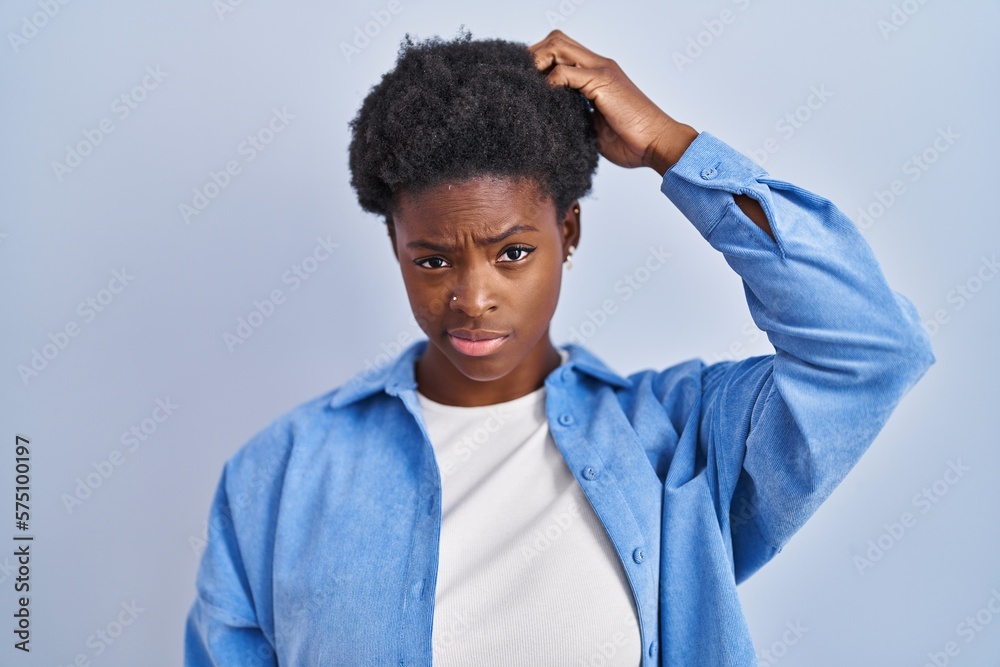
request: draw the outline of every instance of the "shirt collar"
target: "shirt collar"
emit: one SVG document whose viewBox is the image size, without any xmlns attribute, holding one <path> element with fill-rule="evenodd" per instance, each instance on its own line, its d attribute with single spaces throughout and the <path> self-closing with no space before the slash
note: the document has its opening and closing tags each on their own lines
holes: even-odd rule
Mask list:
<svg viewBox="0 0 1000 667">
<path fill-rule="evenodd" d="M 362 399 L 380 391 L 396 396 L 407 390 L 415 390 L 417 386 L 415 379 L 415 362 L 422 354 L 429 342 L 426 338 L 413 343 L 394 359 L 380 368 L 371 367 L 355 375 L 333 392 L 330 402 L 331 407 L 341 407 Z M 557 369 L 553 370 L 553 374 L 560 372 L 566 377 L 575 369 L 608 384 L 620 387 L 629 387 L 629 382 L 611 370 L 598 358 L 585 348 L 574 343 L 568 343 L 559 347 L 569 353 L 569 359 Z"/>
</svg>

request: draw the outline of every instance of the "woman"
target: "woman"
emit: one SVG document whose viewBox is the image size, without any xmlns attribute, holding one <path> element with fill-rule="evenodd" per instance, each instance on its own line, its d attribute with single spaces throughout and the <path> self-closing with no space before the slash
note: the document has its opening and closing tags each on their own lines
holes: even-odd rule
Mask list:
<svg viewBox="0 0 1000 667">
<path fill-rule="evenodd" d="M 187 665 L 542 665 L 756 665 L 735 586 L 771 559 L 839 483 L 934 358 L 913 306 L 890 290 L 869 248 L 848 218 L 825 199 L 777 179 L 713 136 L 673 120 L 638 90 L 617 65 L 556 31 L 532 47 L 496 40 L 406 41 L 394 70 L 372 89 L 352 123 L 351 177 L 362 207 L 383 216 L 415 318 L 428 337 L 410 346 L 390 366 L 354 379 L 275 420 L 226 463 L 213 505 L 209 538 L 187 627 Z M 707 366 L 697 361 L 620 377 L 580 345 L 553 346 L 548 333 L 564 270 L 581 238 L 580 198 L 588 192 L 598 153 L 621 167 L 655 169 L 663 191 L 743 279 L 751 313 L 777 350 L 773 355 Z"/>
</svg>

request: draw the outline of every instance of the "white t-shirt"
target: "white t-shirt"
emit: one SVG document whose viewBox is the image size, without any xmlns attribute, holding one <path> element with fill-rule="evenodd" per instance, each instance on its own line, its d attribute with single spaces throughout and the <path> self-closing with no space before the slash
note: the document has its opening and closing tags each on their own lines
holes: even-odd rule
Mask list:
<svg viewBox="0 0 1000 667">
<path fill-rule="evenodd" d="M 543 665 L 634 667 L 641 663 L 640 634 L 633 596 L 622 565 L 604 528 L 566 464 L 548 429 L 544 387 L 514 400 L 488 406 L 464 407 L 439 404 L 417 392 L 427 430 L 441 471 L 443 514 L 433 630 L 433 662 L 436 667 L 495 665 L 536 667 Z M 565 363 L 568 353 L 559 349 Z"/>
</svg>

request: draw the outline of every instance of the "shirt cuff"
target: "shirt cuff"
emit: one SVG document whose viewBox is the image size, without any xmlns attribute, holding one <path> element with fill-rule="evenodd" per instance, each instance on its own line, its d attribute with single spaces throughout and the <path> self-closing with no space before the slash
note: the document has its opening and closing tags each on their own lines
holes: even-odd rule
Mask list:
<svg viewBox="0 0 1000 667">
<path fill-rule="evenodd" d="M 732 194 L 748 194 L 759 200 L 765 197 L 766 187 L 757 180 L 768 175 L 765 169 L 708 132 L 701 132 L 690 145 L 679 160 L 664 174 L 660 189 L 694 225 L 706 240 L 716 225 L 722 220 L 729 207 L 734 205 Z"/>
</svg>

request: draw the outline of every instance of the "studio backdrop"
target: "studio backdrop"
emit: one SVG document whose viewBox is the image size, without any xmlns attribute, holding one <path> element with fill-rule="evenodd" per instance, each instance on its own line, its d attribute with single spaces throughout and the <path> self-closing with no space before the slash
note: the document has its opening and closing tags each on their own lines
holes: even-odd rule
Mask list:
<svg viewBox="0 0 1000 667">
<path fill-rule="evenodd" d="M 403 36 L 452 38 L 464 25 L 474 35 L 535 43 L 556 27 L 620 66 L 666 113 L 735 146 L 771 173 L 830 199 L 851 217 L 873 248 L 892 287 L 914 301 L 939 360 L 901 404 L 862 460 L 782 553 L 739 588 L 762 665 L 995 665 L 1000 652 L 999 378 L 1000 230 L 996 213 L 1000 4 L 988 1 L 848 0 L 834 4 L 755 0 L 684 2 L 573 0 L 490 2 L 379 0 L 349 3 L 207 0 L 168 2 L 7 0 L 0 9 L 0 292 L 4 316 L 0 325 L 0 541 L 0 664 L 7 666 L 168 666 L 182 661 L 183 628 L 206 535 L 209 506 L 225 460 L 272 419 L 367 369 L 378 368 L 423 335 L 413 319 L 383 223 L 358 207 L 347 171 L 348 124 L 368 90 L 392 66 Z M 582 200 L 582 236 L 551 328 L 554 343 L 580 342 L 622 375 L 698 357 L 710 362 L 770 353 L 770 343 L 751 321 L 740 279 L 660 191 L 655 171 L 620 169 L 602 158 L 591 195 Z"/>
</svg>

